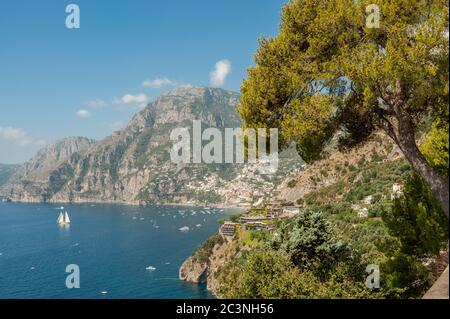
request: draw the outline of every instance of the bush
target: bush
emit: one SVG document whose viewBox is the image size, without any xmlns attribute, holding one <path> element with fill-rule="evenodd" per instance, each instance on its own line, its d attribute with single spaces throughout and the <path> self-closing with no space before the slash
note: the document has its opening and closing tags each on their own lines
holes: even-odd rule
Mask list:
<svg viewBox="0 0 450 319">
<path fill-rule="evenodd" d="M 297 185 L 297 181 L 293 179 L 294 180 L 290 180 L 287 185 L 289 188 L 293 188 Z"/>
<path fill-rule="evenodd" d="M 385 223 L 393 236 L 398 237 L 402 245 L 402 252 L 411 255 L 418 257 L 435 256 L 446 245 L 448 238 L 448 221 L 439 204 L 433 195 L 430 189 L 423 179 L 416 174 L 412 174 L 405 183 L 404 190 L 404 196 L 394 200 L 394 204 L 391 210 L 384 211 L 382 216 Z"/>
<path fill-rule="evenodd" d="M 215 234 L 209 238 L 199 246 L 193 256 L 193 259 L 198 262 L 203 263 L 209 262 L 208 261 L 214 247 L 216 244 L 221 245 L 224 243 L 223 237 L 219 234 Z"/>
<path fill-rule="evenodd" d="M 240 215 L 238 214 L 233 214 L 229 215 L 229 220 L 233 222 L 238 222 L 240 218 Z"/>
</svg>

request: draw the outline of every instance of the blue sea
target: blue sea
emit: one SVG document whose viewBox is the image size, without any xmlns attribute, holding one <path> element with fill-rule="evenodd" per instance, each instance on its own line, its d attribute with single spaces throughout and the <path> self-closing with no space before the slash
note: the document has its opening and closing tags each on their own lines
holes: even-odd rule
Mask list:
<svg viewBox="0 0 450 319">
<path fill-rule="evenodd" d="M 34 204 L 0 203 L 0 298 L 213 298 L 204 285 L 193 284 L 178 280 L 178 273 L 180 265 L 202 242 L 217 231 L 218 225 L 217 219 L 235 211 L 229 209 L 223 210 L 199 207 L 165 206 L 138 207 L 112 204 L 62 204 L 70 217 L 71 221 L 70 226 L 62 227 L 56 223 L 60 210 L 61 204 Z M 70 264 L 77 264 L 80 270 L 80 288 L 67 289 L 66 284 L 66 267 Z M 179 228 L 189 226 L 189 231 L 183 233 Z M 150 266 L 156 269 L 145 269 Z"/>
</svg>

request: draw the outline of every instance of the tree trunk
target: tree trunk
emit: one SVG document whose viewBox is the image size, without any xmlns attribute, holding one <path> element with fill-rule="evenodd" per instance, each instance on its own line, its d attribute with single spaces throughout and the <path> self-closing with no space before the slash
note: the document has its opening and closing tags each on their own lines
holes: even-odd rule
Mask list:
<svg viewBox="0 0 450 319">
<path fill-rule="evenodd" d="M 415 139 L 415 128 L 411 120 L 408 115 L 404 114 L 397 116 L 398 125 L 393 138 L 402 151 L 406 159 L 408 160 L 415 172 L 419 174 L 426 182 L 429 186 L 433 194 L 438 201 L 447 218 L 449 217 L 449 186 L 446 180 L 440 175 L 438 171 L 429 164 L 418 148 Z"/>
<path fill-rule="evenodd" d="M 448 219 L 449 215 L 449 186 L 446 180 L 428 163 L 415 144 L 413 145 L 405 145 L 403 144 L 399 145 L 406 158 L 412 166 L 415 172 L 419 174 L 427 183 L 431 189 L 432 192 L 440 204 L 440 205 Z"/>
</svg>

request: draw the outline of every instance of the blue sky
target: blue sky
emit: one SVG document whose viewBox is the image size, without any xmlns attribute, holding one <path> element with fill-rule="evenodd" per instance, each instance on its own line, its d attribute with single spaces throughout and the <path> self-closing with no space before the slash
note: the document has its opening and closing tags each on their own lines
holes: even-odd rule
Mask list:
<svg viewBox="0 0 450 319">
<path fill-rule="evenodd" d="M 0 163 L 20 163 L 25 161 L 44 145 L 66 136 L 84 136 L 101 139 L 122 126 L 148 101 L 152 100 L 161 93 L 180 85 L 215 86 L 237 91 L 246 75 L 246 69 L 253 64 L 253 55 L 258 45 L 258 37 L 271 36 L 277 34 L 281 9 L 286 0 L 166 0 L 162 1 L 142 0 L 81 0 L 67 1 L 57 0 L 35 1 L 12 0 L 1 2 L 0 19 Z M 64 8 L 71 3 L 77 4 L 80 9 L 80 29 L 67 29 L 65 23 L 67 15 Z M 211 79 L 211 73 L 215 70 L 215 77 Z"/>
</svg>

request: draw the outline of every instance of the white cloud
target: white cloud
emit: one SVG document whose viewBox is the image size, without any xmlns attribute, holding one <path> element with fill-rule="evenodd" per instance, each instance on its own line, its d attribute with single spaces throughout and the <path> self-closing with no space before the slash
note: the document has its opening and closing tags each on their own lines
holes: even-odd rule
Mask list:
<svg viewBox="0 0 450 319">
<path fill-rule="evenodd" d="M 113 104 L 119 105 L 132 104 L 136 105 L 141 108 L 145 107 L 146 106 L 148 102 L 148 98 L 145 94 L 141 93 L 142 94 L 135 94 L 137 95 L 130 94 L 126 94 L 121 97 L 122 98 L 117 98 L 113 99 Z"/>
<path fill-rule="evenodd" d="M 100 99 L 91 99 L 86 101 L 85 104 L 86 105 L 93 108 L 102 108 L 106 106 L 107 104 L 104 100 Z"/>
<path fill-rule="evenodd" d="M 19 128 L 15 128 L 10 126 L 6 127 L 0 127 L 0 138 L 4 139 L 5 140 L 18 140 L 25 139 L 26 137 L 26 132 Z"/>
<path fill-rule="evenodd" d="M 210 84 L 215 87 L 222 87 L 225 82 L 226 78 L 230 72 L 231 68 L 231 62 L 226 59 L 224 59 L 217 62 L 216 62 L 214 70 L 210 73 Z"/>
<path fill-rule="evenodd" d="M 91 117 L 91 113 L 88 110 L 82 109 L 78 111 L 77 110 L 76 114 L 78 117 L 87 118 Z"/>
<path fill-rule="evenodd" d="M 167 78 L 156 78 L 153 80 L 146 80 L 142 82 L 142 86 L 145 87 L 155 88 L 159 88 L 163 86 L 172 85 L 176 85 L 176 82 L 172 81 Z"/>
<path fill-rule="evenodd" d="M 16 143 L 17 145 L 21 146 L 25 146 L 31 144 L 38 145 L 38 146 L 46 144 L 46 141 L 39 139 L 40 140 L 35 140 L 31 139 L 25 131 L 19 128 L 16 128 L 11 126 L 3 127 L 0 126 L 0 139 L 8 141 L 12 141 Z"/>
<path fill-rule="evenodd" d="M 124 104 L 139 103 L 144 103 L 148 100 L 146 95 L 144 94 L 139 94 L 135 95 L 129 94 L 125 94 L 121 99 Z"/>
</svg>

